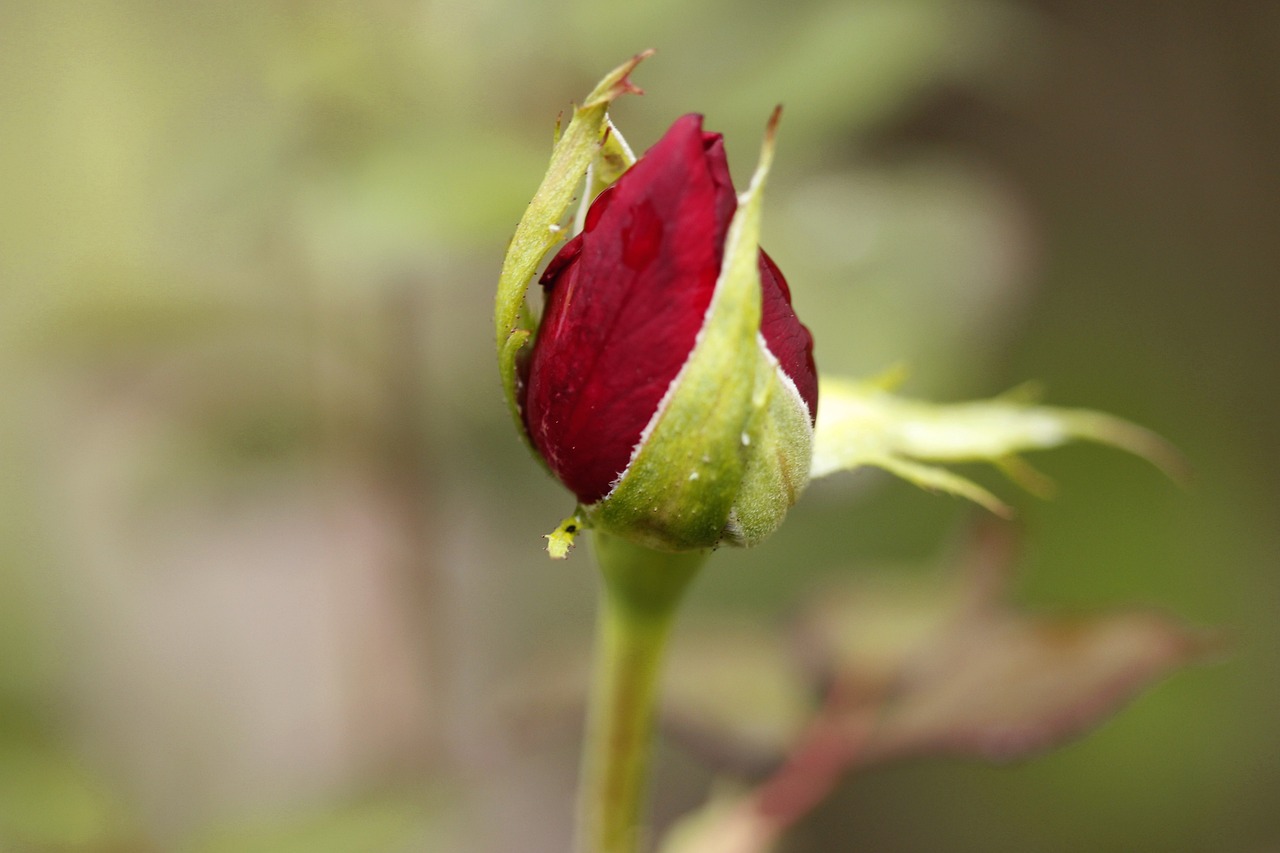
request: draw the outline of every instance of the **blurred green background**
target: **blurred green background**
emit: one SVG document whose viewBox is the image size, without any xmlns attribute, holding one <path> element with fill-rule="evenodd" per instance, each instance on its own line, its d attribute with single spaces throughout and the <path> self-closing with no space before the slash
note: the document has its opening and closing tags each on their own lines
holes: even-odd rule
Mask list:
<svg viewBox="0 0 1280 853">
<path fill-rule="evenodd" d="M 544 170 L 555 116 L 608 69 L 645 46 L 660 50 L 634 77 L 649 94 L 619 102 L 614 119 L 641 150 L 681 113 L 698 110 L 725 139 L 739 183 L 750 170 L 769 109 L 786 104 L 764 241 L 787 275 L 825 372 L 868 376 L 901 361 L 913 371 L 907 391 L 945 401 L 995 393 L 1030 378 L 1045 381 L 1051 402 L 1109 410 L 1157 429 L 1185 451 L 1198 476 L 1181 492 L 1139 461 L 1097 448 L 1072 448 L 1034 459 L 1061 487 L 1051 503 L 1016 496 L 1028 543 L 1018 594 L 1026 604 L 1065 611 L 1144 602 L 1229 631 L 1234 649 L 1227 663 L 1174 676 L 1082 742 L 1012 768 L 924 761 L 858 776 L 793 835 L 791 851 L 1259 851 L 1280 849 L 1280 532 L 1276 324 L 1280 317 L 1280 5 L 1265 3 L 955 0 L 556 2 L 16 2 L 0 4 L 0 693 L 0 849 L 18 851 L 565 850 L 568 835 L 575 738 L 511 725 L 522 679 L 550 648 L 589 644 L 594 586 L 589 558 L 549 564 L 539 540 L 572 506 L 512 435 L 493 367 L 490 302 L 505 243 Z M 815 485 L 778 536 L 753 552 L 719 554 L 698 584 L 683 625 L 724 617 L 768 624 L 790 611 L 818 578 L 878 564 L 916 572 L 972 517 L 968 508 L 871 474 Z M 710 772 L 670 749 L 660 762 L 656 811 L 663 822 L 699 802 Z"/>
</svg>

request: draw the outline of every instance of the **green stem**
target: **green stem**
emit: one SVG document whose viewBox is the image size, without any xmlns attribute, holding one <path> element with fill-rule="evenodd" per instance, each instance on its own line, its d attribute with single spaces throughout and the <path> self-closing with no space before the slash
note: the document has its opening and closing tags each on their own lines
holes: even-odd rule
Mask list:
<svg viewBox="0 0 1280 853">
<path fill-rule="evenodd" d="M 669 631 L 685 589 L 708 555 L 704 552 L 675 554 L 653 551 L 599 532 L 595 534 L 595 548 L 603 577 L 597 628 L 597 644 L 579 793 L 578 853 L 633 853 L 639 848 L 653 725 L 662 659 Z"/>
</svg>

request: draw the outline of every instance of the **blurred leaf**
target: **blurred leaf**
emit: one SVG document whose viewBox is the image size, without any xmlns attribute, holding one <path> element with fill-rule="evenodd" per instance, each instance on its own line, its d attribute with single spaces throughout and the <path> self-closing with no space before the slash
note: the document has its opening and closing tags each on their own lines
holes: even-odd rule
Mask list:
<svg viewBox="0 0 1280 853">
<path fill-rule="evenodd" d="M 799 617 L 798 632 L 805 664 L 828 688 L 825 703 L 792 738 L 782 759 L 760 786 L 745 793 L 721 794 L 676 825 L 663 848 L 664 853 L 767 853 L 786 830 L 811 811 L 854 769 L 905 757 L 947 755 L 1001 761 L 1027 757 L 1095 727 L 1137 693 L 1178 668 L 1205 657 L 1217 644 L 1211 636 L 1156 613 L 1137 611 L 1067 618 L 1021 613 L 1005 600 L 1014 556 L 1013 539 L 1002 527 L 986 525 L 945 572 L 928 577 L 880 576 L 864 572 L 841 586 L 821 591 Z M 747 666 L 722 669 L 716 676 L 725 681 L 771 670 Z M 748 715 L 756 706 L 744 691 L 721 687 L 703 692 L 738 697 Z M 712 668 L 694 665 L 687 674 L 709 675 Z M 741 641 L 732 641 L 733 654 L 722 654 L 720 661 L 733 660 Z M 736 725 L 725 715 L 719 722 L 732 732 Z"/>
<path fill-rule="evenodd" d="M 701 625 L 678 634 L 668 660 L 663 693 L 663 729 L 718 768 L 754 773 L 775 761 L 795 739 L 814 710 L 813 690 L 804 675 L 795 667 L 773 626 L 752 624 Z"/>
<path fill-rule="evenodd" d="M 115 801 L 108 796 L 102 783 L 66 753 L 25 740 L 0 744 L 0 848 L 11 849 L 3 843 L 7 840 L 22 844 L 59 848 L 104 846 L 124 839 L 125 822 Z"/>
<path fill-rule="evenodd" d="M 989 525 L 952 576 L 943 579 L 936 593 L 921 595 L 914 582 L 871 584 L 862 578 L 843 593 L 828 593 L 803 620 L 802 631 L 811 654 L 826 661 L 834 685 L 826 714 L 860 722 L 847 728 L 859 741 L 858 766 L 913 755 L 951 754 L 994 760 L 1023 758 L 1089 730 L 1146 687 L 1179 668 L 1205 657 L 1217 644 L 1210 634 L 1192 629 L 1168 616 L 1137 610 L 1071 617 L 1046 616 L 1021 612 L 1005 601 L 1013 553 L 1010 536 Z"/>
<path fill-rule="evenodd" d="M 705 618 L 676 632 L 665 665 L 660 715 L 663 732 L 718 769 L 756 776 L 774 764 L 799 734 L 816 708 L 810 680 L 794 664 L 774 625 L 719 621 Z M 570 723 L 581 717 L 590 669 L 589 650 L 578 644 L 549 653 L 511 680 L 504 702 L 514 727 L 525 737 L 571 731 Z"/>
<path fill-rule="evenodd" d="M 1075 440 L 1087 440 L 1115 446 L 1150 460 L 1172 476 L 1180 476 L 1185 466 L 1176 450 L 1153 432 L 1113 416 L 1088 410 L 1037 406 L 1013 396 L 956 404 L 934 404 L 893 396 L 877 382 L 863 383 L 828 378 L 821 381 L 821 404 L 816 429 L 812 476 L 816 478 L 865 466 L 880 467 L 922 487 L 966 497 L 1003 516 L 1011 512 L 1005 504 L 981 486 L 929 462 L 989 462 L 1016 476 L 1019 482 L 1044 486 L 1017 457 L 1017 453 L 1057 447 Z"/>
<path fill-rule="evenodd" d="M 218 830 L 204 839 L 185 846 L 184 853 L 335 853 L 389 853 L 400 851 L 465 849 L 461 844 L 459 831 L 439 804 L 409 796 L 392 796 L 361 803 L 336 807 L 332 810 L 297 816 L 254 827 Z"/>
<path fill-rule="evenodd" d="M 858 371 L 904 359 L 916 367 L 917 385 L 927 394 L 964 392 L 1002 352 L 1032 290 L 1034 253 L 1028 238 L 1032 228 L 1024 202 L 1007 186 L 973 164 L 937 151 L 883 163 L 864 155 L 847 164 L 827 157 L 812 164 L 798 164 L 790 157 L 782 158 L 797 174 L 778 181 L 779 214 L 771 217 L 767 245 L 796 286 L 797 310 L 816 338 L 820 363 L 830 369 Z"/>
<path fill-rule="evenodd" d="M 705 805 L 682 818 L 668 831 L 659 849 L 661 853 L 768 853 L 775 848 L 779 833 L 774 823 L 754 809 L 750 798 L 739 792 L 715 792 Z"/>
<path fill-rule="evenodd" d="M 983 70 L 1004 53 L 992 50 L 992 44 L 1006 42 L 1015 31 L 1023 33 L 1028 25 L 1000 3 L 960 4 L 943 0 L 863 0 L 852 3 L 816 6 L 810 15 L 779 23 L 782 30 L 756 58 L 750 73 L 739 80 L 725 99 L 729 110 L 745 110 L 786 97 L 789 115 L 795 115 L 797 133 L 807 133 L 819 128 L 864 131 L 902 112 L 933 85 L 964 78 L 979 83 Z"/>
<path fill-rule="evenodd" d="M 949 629 L 964 618 L 968 603 L 960 578 L 932 573 L 921 577 L 861 571 L 845 582 L 816 590 L 798 625 L 799 649 L 807 669 L 823 682 L 838 677 L 853 688 L 847 692 L 868 704 L 882 699 L 920 648 L 939 642 Z"/>
<path fill-rule="evenodd" d="M 1094 728 L 1145 688 L 1177 669 L 1203 656 L 1210 646 L 1207 637 L 1162 614 L 1130 612 L 1072 618 L 1031 617 L 1011 612 L 993 612 L 966 625 L 922 653 L 900 682 L 863 748 L 862 764 L 912 755 L 958 755 L 997 761 L 1026 758 Z"/>
</svg>

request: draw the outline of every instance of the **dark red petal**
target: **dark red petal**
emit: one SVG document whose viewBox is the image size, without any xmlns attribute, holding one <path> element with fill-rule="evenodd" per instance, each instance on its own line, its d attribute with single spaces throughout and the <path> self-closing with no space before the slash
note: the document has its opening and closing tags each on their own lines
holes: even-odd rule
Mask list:
<svg viewBox="0 0 1280 853">
<path fill-rule="evenodd" d="M 723 146 L 723 138 L 720 134 L 703 132 L 703 144 L 711 179 L 717 186 L 716 205 L 716 216 L 727 224 L 732 218 L 737 206 L 737 196 L 733 184 Z"/>
<path fill-rule="evenodd" d="M 539 280 L 548 290 L 552 287 L 562 271 L 576 259 L 581 249 L 581 244 L 585 234 L 592 232 L 612 199 L 614 187 L 606 187 L 594 200 L 585 218 L 583 232 L 570 240 L 548 264 Z"/>
<path fill-rule="evenodd" d="M 565 246 L 549 266 L 542 282 L 548 287 L 546 308 L 529 366 L 523 411 L 531 438 L 557 476 L 586 504 L 600 500 L 629 462 L 633 447 L 695 343 L 718 276 L 724 239 L 736 202 L 719 136 L 701 131 L 701 115 L 683 116 L 592 208 L 587 218 L 591 228 Z"/>
<path fill-rule="evenodd" d="M 768 255 L 761 249 L 759 262 L 762 287 L 762 312 L 761 333 L 771 353 L 777 358 L 782 369 L 792 379 L 809 410 L 811 421 L 816 421 L 818 394 L 817 372 L 813 356 L 813 339 L 811 333 L 799 320 L 792 307 L 789 288 L 780 270 Z"/>
</svg>

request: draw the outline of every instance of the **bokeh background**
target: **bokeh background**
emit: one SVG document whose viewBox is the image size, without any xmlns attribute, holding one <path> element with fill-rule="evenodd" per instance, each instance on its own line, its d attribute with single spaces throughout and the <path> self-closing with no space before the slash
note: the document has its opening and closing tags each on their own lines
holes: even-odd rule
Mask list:
<svg viewBox="0 0 1280 853">
<path fill-rule="evenodd" d="M 545 168 L 555 115 L 622 59 L 647 46 L 661 51 L 634 75 L 649 94 L 618 103 L 614 118 L 640 150 L 688 110 L 723 132 L 739 182 L 749 173 L 768 110 L 786 104 L 778 161 L 769 189 L 764 241 L 787 275 L 824 371 L 862 376 L 907 363 L 909 392 L 942 400 L 994 394 L 1029 378 L 1045 382 L 1052 402 L 1110 410 L 1157 429 L 1184 450 L 1198 476 L 1181 491 L 1140 461 L 1098 448 L 1070 448 L 1035 459 L 1061 486 L 1051 503 L 1015 495 L 1027 544 L 1017 594 L 1029 606 L 1074 612 L 1138 601 L 1229 632 L 1228 662 L 1175 675 L 1090 737 L 1036 761 L 1008 767 L 923 761 L 857 776 L 793 835 L 787 851 L 1280 851 L 1280 453 L 1280 346 L 1280 5 L 1264 2 L 1107 3 L 1100 0 L 834 0 L 608 3 L 425 0 L 0 4 L 0 849 L 18 851 L 558 851 L 566 848 L 575 762 L 573 725 L 525 725 L 512 712 L 555 650 L 589 645 L 594 588 L 590 559 L 550 564 L 539 540 L 572 506 L 512 435 L 494 370 L 489 311 L 504 245 Z M 696 588 L 682 627 L 718 620 L 774 625 L 822 578 L 876 566 L 917 573 L 969 523 L 970 509 L 868 473 L 814 486 L 777 536 L 754 552 L 718 554 Z M 659 761 L 657 809 L 663 821 L 701 801 L 712 771 L 670 747 Z"/>
</svg>

